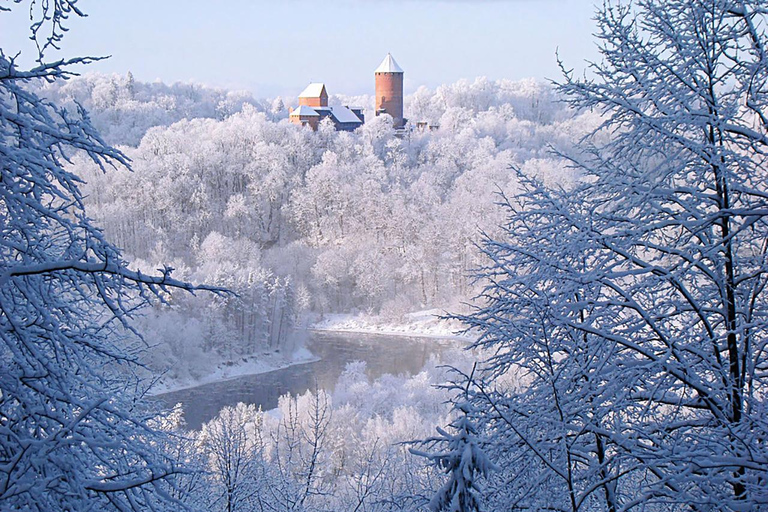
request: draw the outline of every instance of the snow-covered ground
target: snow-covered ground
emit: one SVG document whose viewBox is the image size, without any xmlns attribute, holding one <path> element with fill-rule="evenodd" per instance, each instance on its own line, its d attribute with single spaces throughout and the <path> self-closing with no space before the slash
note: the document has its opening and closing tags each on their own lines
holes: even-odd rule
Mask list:
<svg viewBox="0 0 768 512">
<path fill-rule="evenodd" d="M 401 321 L 392 321 L 366 315 L 338 314 L 328 314 L 310 326 L 310 330 L 342 332 L 353 332 L 414 337 L 445 338 L 471 340 L 473 337 L 463 334 L 457 334 L 463 329 L 462 324 L 454 320 L 445 320 L 438 317 L 445 312 L 438 309 L 433 309 L 406 314 Z"/>
<path fill-rule="evenodd" d="M 310 363 L 320 360 L 305 348 L 301 347 L 289 356 L 279 353 L 274 353 L 255 355 L 235 363 L 221 363 L 209 373 L 199 378 L 160 379 L 151 389 L 151 394 L 156 395 L 178 390 L 190 388 L 205 384 L 222 381 L 244 376 L 265 373 L 286 368 L 293 365 Z"/>
</svg>

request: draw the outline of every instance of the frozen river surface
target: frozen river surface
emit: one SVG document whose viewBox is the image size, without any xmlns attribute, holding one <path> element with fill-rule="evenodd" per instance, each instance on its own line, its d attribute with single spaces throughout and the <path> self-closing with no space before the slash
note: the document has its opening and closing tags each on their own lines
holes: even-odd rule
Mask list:
<svg viewBox="0 0 768 512">
<path fill-rule="evenodd" d="M 421 370 L 433 354 L 438 354 L 457 342 L 445 340 L 394 336 L 320 332 L 312 332 L 307 347 L 322 360 L 260 374 L 240 377 L 155 396 L 170 406 L 182 402 L 188 428 L 199 429 L 203 423 L 215 417 L 222 408 L 242 402 L 261 406 L 265 411 L 276 407 L 280 396 L 287 393 L 300 394 L 312 388 L 332 390 L 347 363 L 355 361 L 366 361 L 369 377 L 375 378 L 385 374 L 415 374 Z"/>
</svg>

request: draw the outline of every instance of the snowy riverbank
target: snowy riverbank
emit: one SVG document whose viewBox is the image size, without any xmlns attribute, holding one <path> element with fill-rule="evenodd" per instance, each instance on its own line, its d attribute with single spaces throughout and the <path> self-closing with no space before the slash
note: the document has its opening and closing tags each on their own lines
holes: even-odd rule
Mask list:
<svg viewBox="0 0 768 512">
<path fill-rule="evenodd" d="M 392 336 L 404 336 L 412 338 L 427 338 L 471 341 L 472 337 L 456 334 L 463 328 L 459 322 L 440 319 L 441 310 L 434 309 L 416 312 L 404 315 L 401 321 L 394 321 L 368 315 L 340 314 L 329 314 L 309 325 L 308 331 L 373 334 Z M 152 388 L 151 395 L 157 395 L 249 375 L 265 373 L 319 360 L 301 343 L 297 343 L 298 348 L 289 355 L 282 353 L 271 353 L 259 354 L 244 358 L 238 362 L 220 362 L 214 366 L 206 368 L 198 368 L 195 375 L 186 375 L 182 377 L 163 376 Z"/>
<path fill-rule="evenodd" d="M 472 341 L 473 337 L 458 333 L 463 329 L 462 324 L 454 320 L 447 320 L 438 318 L 444 311 L 437 309 L 416 312 L 404 315 L 401 321 L 387 320 L 366 315 L 340 314 L 328 314 L 318 321 L 309 326 L 309 330 L 320 331 L 360 333 L 400 336 L 451 339 Z"/>
<path fill-rule="evenodd" d="M 289 355 L 278 353 L 259 354 L 244 358 L 236 363 L 220 363 L 208 373 L 199 377 L 191 377 L 174 379 L 170 378 L 166 379 L 161 378 L 151 389 L 151 395 L 158 395 L 220 381 L 224 381 L 240 377 L 265 373 L 290 367 L 295 365 L 311 363 L 320 360 L 305 348 L 301 347 Z"/>
</svg>

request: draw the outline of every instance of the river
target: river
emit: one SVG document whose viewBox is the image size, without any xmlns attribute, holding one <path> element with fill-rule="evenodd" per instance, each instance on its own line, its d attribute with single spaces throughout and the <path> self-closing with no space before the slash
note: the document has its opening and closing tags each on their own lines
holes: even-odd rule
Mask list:
<svg viewBox="0 0 768 512">
<path fill-rule="evenodd" d="M 192 429 L 199 429 L 203 423 L 215 417 L 222 408 L 242 402 L 259 405 L 265 410 L 276 408 L 279 397 L 287 393 L 300 394 L 312 389 L 323 389 L 332 390 L 347 363 L 355 361 L 366 361 L 369 377 L 375 378 L 385 374 L 415 374 L 421 370 L 433 354 L 437 355 L 448 348 L 456 345 L 455 341 L 439 339 L 399 336 L 319 332 L 312 332 L 306 347 L 321 359 L 315 362 L 300 364 L 266 373 L 240 377 L 159 395 L 155 397 L 169 406 L 182 402 L 187 426 Z"/>
</svg>

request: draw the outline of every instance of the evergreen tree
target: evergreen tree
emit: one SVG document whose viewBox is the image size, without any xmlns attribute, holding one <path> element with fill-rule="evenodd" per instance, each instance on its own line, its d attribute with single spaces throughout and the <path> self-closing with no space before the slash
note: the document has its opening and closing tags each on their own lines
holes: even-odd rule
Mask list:
<svg viewBox="0 0 768 512">
<path fill-rule="evenodd" d="M 439 436 L 427 439 L 422 443 L 434 447 L 438 446 L 443 449 L 435 453 L 411 449 L 412 453 L 426 458 L 448 477 L 446 481 L 429 503 L 429 508 L 435 512 L 478 512 L 482 509 L 481 488 L 478 483 L 479 477 L 488 477 L 495 467 L 481 448 L 477 429 L 471 417 L 476 412 L 469 398 L 469 387 L 472 383 L 475 367 L 472 373 L 466 377 L 467 383 L 460 401 L 455 404 L 454 408 L 459 413 L 457 417 L 450 425 L 452 433 L 438 427 L 437 429 Z"/>
</svg>

